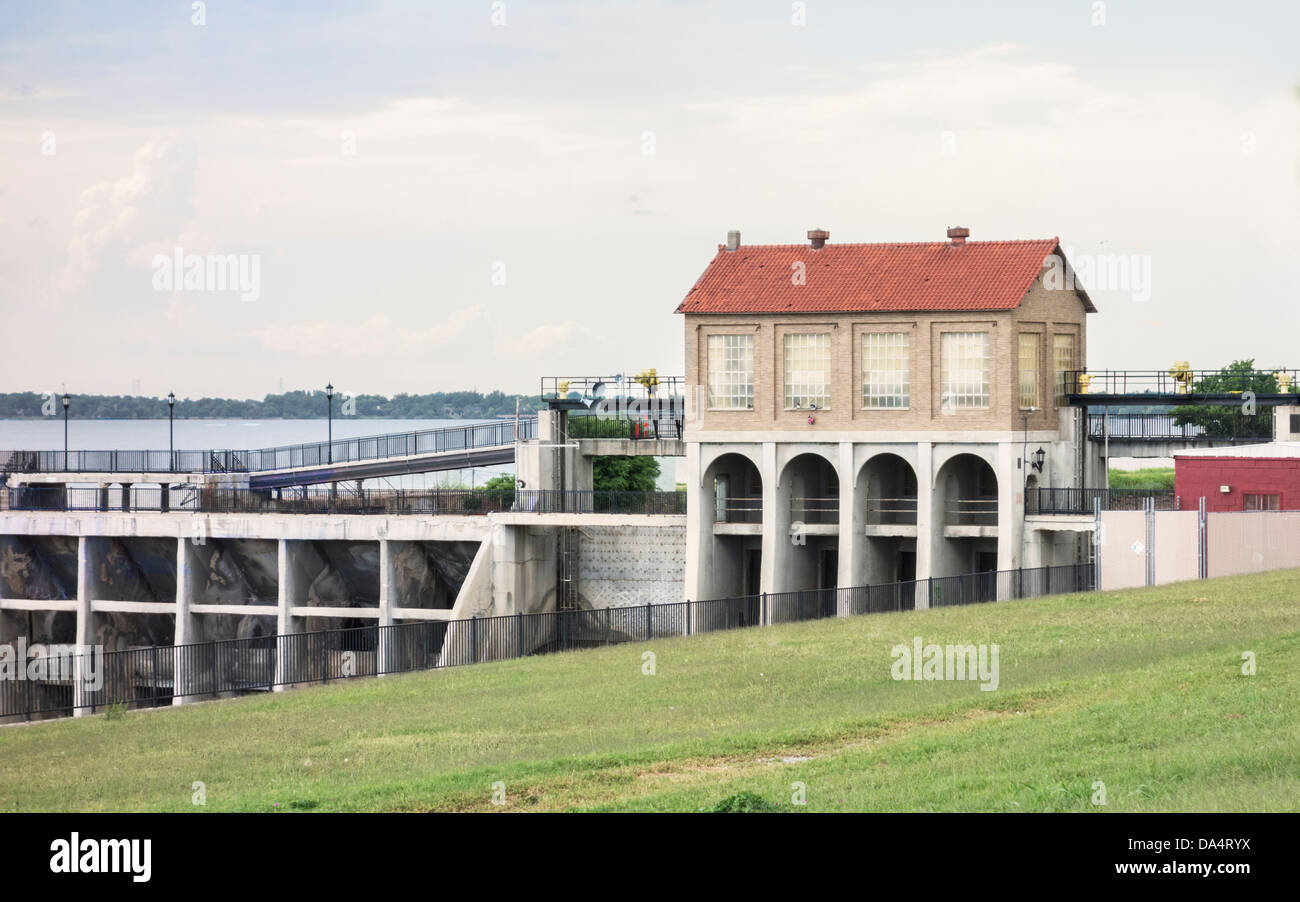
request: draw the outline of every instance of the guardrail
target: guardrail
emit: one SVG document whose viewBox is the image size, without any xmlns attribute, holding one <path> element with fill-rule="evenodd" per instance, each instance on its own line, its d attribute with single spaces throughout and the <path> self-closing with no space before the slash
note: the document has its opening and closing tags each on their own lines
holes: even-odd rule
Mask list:
<svg viewBox="0 0 1300 902">
<path fill-rule="evenodd" d="M 496 422 L 449 427 L 249 450 L 192 450 L 162 451 L 150 450 L 0 451 L 0 471 L 29 473 L 44 472 L 208 473 L 257 472 L 470 450 L 511 445 L 516 441 L 514 418 Z M 537 417 L 520 418 L 518 441 L 533 439 L 537 436 Z"/>
<path fill-rule="evenodd" d="M 947 502 L 945 506 L 945 525 L 961 526 L 970 525 L 996 526 L 998 521 L 998 498 L 973 498 L 971 499 L 956 499 Z"/>
<path fill-rule="evenodd" d="M 1156 492 L 1144 489 L 1068 488 L 1038 488 L 1027 491 L 1025 495 L 1025 514 L 1093 514 L 1095 503 L 1100 502 L 1101 510 L 1142 510 L 1146 498 L 1154 499 L 1157 510 L 1178 510 L 1178 497 L 1172 492 Z"/>
<path fill-rule="evenodd" d="M 119 511 L 151 512 L 391 515 L 481 515 L 506 512 L 677 515 L 686 513 L 685 492 L 547 491 L 502 489 L 362 490 L 319 488 L 304 490 L 282 490 L 279 496 L 250 490 L 182 487 L 167 490 L 157 486 L 134 486 L 124 499 L 121 490 L 30 484 L 6 489 L 8 509 L 36 511 Z"/>
<path fill-rule="evenodd" d="M 1118 414 L 1104 415 L 1090 414 L 1088 418 L 1088 436 L 1095 441 L 1101 441 L 1108 436 L 1112 439 L 1132 441 L 1152 441 L 1210 439 L 1225 441 L 1267 441 L 1273 437 L 1272 411 L 1264 407 L 1255 418 L 1251 428 L 1230 436 L 1211 435 L 1203 425 L 1189 423 L 1180 425 L 1175 424 L 1173 416 L 1166 414 Z"/>
<path fill-rule="evenodd" d="M 360 677 L 410 672 L 777 623 L 914 609 L 919 606 L 943 607 L 1093 590 L 1093 565 L 1082 563 L 1033 569 L 1001 571 L 858 587 L 821 589 L 682 602 L 363 627 L 80 654 L 63 654 L 43 659 L 38 667 L 20 666 L 21 678 L 0 680 L 0 718 L 71 715 L 75 712 L 154 707 L 171 704 L 175 699 L 198 699 L 267 691 L 286 686 L 327 683 Z"/>
<path fill-rule="evenodd" d="M 1064 393 L 1084 397 L 1089 394 L 1108 395 L 1189 395 L 1197 393 L 1196 385 L 1208 380 L 1215 386 L 1210 393 L 1227 395 L 1247 391 L 1277 395 L 1296 394 L 1300 389 L 1300 370 L 1280 368 L 1273 369 L 1257 368 L 1245 373 L 1225 373 L 1220 370 L 1184 370 L 1175 375 L 1169 370 L 1064 370 L 1058 372 Z"/>
<path fill-rule="evenodd" d="M 866 509 L 866 521 L 868 525 L 917 525 L 918 500 L 916 496 L 901 498 L 868 498 Z"/>
<path fill-rule="evenodd" d="M 752 523 L 756 524 L 762 522 L 762 496 L 728 496 L 719 503 L 715 501 L 714 510 L 714 521 L 718 523 Z"/>
</svg>

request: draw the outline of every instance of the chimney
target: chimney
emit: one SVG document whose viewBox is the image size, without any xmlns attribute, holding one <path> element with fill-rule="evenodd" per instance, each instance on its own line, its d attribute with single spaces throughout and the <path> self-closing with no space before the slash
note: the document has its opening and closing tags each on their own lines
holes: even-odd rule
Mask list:
<svg viewBox="0 0 1300 902">
<path fill-rule="evenodd" d="M 807 232 L 807 236 L 811 243 L 812 249 L 820 249 L 825 246 L 826 241 L 829 237 L 829 232 L 824 230 L 816 229 Z"/>
<path fill-rule="evenodd" d="M 740 243 L 740 231 L 736 230 L 730 230 L 727 234 L 726 251 L 733 252 L 739 249 Z"/>
<path fill-rule="evenodd" d="M 950 240 L 951 244 L 955 246 L 963 245 L 970 233 L 970 229 L 963 227 L 949 227 L 947 230 L 947 236 Z"/>
</svg>

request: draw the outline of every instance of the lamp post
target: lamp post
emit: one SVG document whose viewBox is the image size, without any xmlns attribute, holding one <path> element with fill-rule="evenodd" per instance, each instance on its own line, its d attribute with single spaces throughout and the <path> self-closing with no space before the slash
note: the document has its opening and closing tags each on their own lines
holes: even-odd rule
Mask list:
<svg viewBox="0 0 1300 902">
<path fill-rule="evenodd" d="M 167 399 L 169 410 L 169 471 L 174 472 L 174 407 L 176 400 L 175 396 L 173 392 L 169 392 Z"/>
<path fill-rule="evenodd" d="M 328 409 L 328 431 L 327 454 L 327 462 L 332 463 L 332 400 L 334 388 L 331 384 L 327 383 L 326 390 Z"/>
<path fill-rule="evenodd" d="M 68 469 L 68 415 L 70 403 L 70 396 L 65 392 L 62 397 L 62 401 L 65 429 L 65 443 L 64 466 L 65 473 Z"/>
</svg>

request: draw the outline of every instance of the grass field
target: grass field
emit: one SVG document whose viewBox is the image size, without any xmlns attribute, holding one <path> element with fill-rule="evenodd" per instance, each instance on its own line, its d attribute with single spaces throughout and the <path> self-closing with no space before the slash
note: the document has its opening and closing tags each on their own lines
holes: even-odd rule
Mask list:
<svg viewBox="0 0 1300 902">
<path fill-rule="evenodd" d="M 326 811 L 331 810 L 700 810 L 745 791 L 791 811 L 961 810 L 1093 810 L 1094 781 L 1105 783 L 1106 810 L 1300 810 L 1300 570 L 1124 591 L 758 628 L 312 688 L 176 708 L 0 728 L 0 810 Z M 927 643 L 998 643 L 1001 686 L 985 693 L 973 682 L 892 680 L 890 648 L 919 636 Z M 806 785 L 806 808 L 791 805 L 795 782 Z M 1256 655 L 1257 674 L 1242 674 L 1242 654 Z M 195 781 L 205 784 L 206 806 L 193 805 Z M 642 674 L 646 651 L 654 652 L 656 675 Z M 496 782 L 504 783 L 505 806 L 491 801 Z"/>
</svg>

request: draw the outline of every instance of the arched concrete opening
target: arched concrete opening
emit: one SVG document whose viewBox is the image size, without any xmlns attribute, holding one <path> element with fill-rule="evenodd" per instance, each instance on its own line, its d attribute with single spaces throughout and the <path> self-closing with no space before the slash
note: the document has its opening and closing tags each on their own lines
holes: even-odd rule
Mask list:
<svg viewBox="0 0 1300 902">
<path fill-rule="evenodd" d="M 705 469 L 699 494 L 704 503 L 692 507 L 687 513 L 698 518 L 700 533 L 699 598 L 707 599 L 759 594 L 760 588 L 763 514 L 762 503 L 762 479 L 757 465 L 746 455 L 739 453 L 725 453 L 713 460 Z"/>
<path fill-rule="evenodd" d="M 970 453 L 958 453 L 944 463 L 936 474 L 933 496 L 932 522 L 937 526 L 933 542 L 931 576 L 938 577 L 995 571 L 998 567 L 998 483 L 994 468 L 980 456 Z"/>
<path fill-rule="evenodd" d="M 839 477 L 835 465 L 820 454 L 807 452 L 794 456 L 781 471 L 776 492 L 775 535 L 778 550 L 773 591 L 782 592 L 836 587 L 838 583 L 839 522 Z"/>
<path fill-rule="evenodd" d="M 876 585 L 916 579 L 918 512 L 918 481 L 915 471 L 905 459 L 895 453 L 881 453 L 872 457 L 862 465 L 855 487 L 855 509 L 862 516 L 864 539 L 859 545 L 860 550 L 853 569 L 855 585 Z"/>
</svg>

